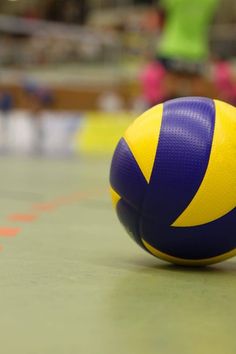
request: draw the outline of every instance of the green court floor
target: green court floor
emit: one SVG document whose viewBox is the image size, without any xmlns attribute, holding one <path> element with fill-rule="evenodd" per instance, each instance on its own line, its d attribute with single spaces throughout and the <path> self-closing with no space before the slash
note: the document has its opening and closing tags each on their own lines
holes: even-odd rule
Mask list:
<svg viewBox="0 0 236 354">
<path fill-rule="evenodd" d="M 209 354 L 236 354 L 236 261 L 232 260 L 218 265 L 203 269 L 178 268 L 162 262 L 147 254 L 132 242 L 120 226 L 112 209 L 107 191 L 108 187 L 108 160 L 67 160 L 19 159 L 1 158 L 0 163 L 1 176 L 0 183 L 0 243 L 3 247 L 0 253 L 0 345 L 2 354 Z"/>
</svg>

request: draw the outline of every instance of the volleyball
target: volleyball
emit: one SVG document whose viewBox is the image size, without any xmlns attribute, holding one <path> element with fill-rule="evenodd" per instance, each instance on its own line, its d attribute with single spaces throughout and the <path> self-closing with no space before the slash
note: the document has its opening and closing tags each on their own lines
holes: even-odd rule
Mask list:
<svg viewBox="0 0 236 354">
<path fill-rule="evenodd" d="M 214 264 L 236 255 L 236 108 L 222 101 L 199 97 L 187 97 L 170 100 L 150 109 L 133 122 L 120 140 L 113 155 L 110 172 L 110 182 L 112 201 L 119 219 L 131 237 L 144 249 L 153 255 L 171 263 L 192 266 Z"/>
</svg>

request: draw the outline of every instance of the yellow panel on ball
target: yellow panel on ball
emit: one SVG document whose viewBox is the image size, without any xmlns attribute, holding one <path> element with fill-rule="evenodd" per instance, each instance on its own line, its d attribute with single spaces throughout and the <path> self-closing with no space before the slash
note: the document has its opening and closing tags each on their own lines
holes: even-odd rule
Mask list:
<svg viewBox="0 0 236 354">
<path fill-rule="evenodd" d="M 121 198 L 117 192 L 111 187 L 110 186 L 110 191 L 112 202 L 113 207 L 116 208 L 117 204 Z"/>
<path fill-rule="evenodd" d="M 137 119 L 134 122 L 127 130 L 124 137 L 138 164 L 147 182 L 149 182 L 151 175 L 156 154 L 157 147 L 158 143 L 162 120 L 163 106 L 164 105 L 160 104 L 146 112 Z"/>
<path fill-rule="evenodd" d="M 236 109 L 232 106 L 223 102 L 215 100 L 215 108 L 216 116 L 212 147 L 208 167 L 200 187 L 192 201 L 187 208 L 173 224 L 172 226 L 179 227 L 194 226 L 204 224 L 215 220 L 223 216 L 232 210 L 236 205 L 236 185 L 235 181 L 236 171 L 235 155 L 236 151 Z"/>
</svg>

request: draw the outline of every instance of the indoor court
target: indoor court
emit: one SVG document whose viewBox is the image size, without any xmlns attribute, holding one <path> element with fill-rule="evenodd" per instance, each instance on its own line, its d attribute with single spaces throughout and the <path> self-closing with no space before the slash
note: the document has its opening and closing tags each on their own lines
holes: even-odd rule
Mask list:
<svg viewBox="0 0 236 354">
<path fill-rule="evenodd" d="M 236 235 L 236 159 L 236 0 L 0 0 L 0 314 L 0 354 L 236 354 L 236 257 L 210 266 L 199 266 L 223 260 L 236 253 L 235 239 Z M 166 259 L 182 267 L 160 260 Z"/>
<path fill-rule="evenodd" d="M 111 205 L 108 189 L 109 159 L 80 158 L 72 160 L 28 159 L 5 158 L 0 160 L 1 171 L 1 212 L 0 219 L 1 247 L 0 263 L 1 293 L 0 297 L 1 309 L 0 325 L 2 353 L 34 354 L 39 353 L 49 354 L 80 353 L 92 354 L 125 353 L 189 353 L 196 354 L 211 353 L 218 354 L 235 352 L 234 328 L 236 311 L 235 300 L 235 283 L 236 263 L 234 259 L 221 264 L 201 269 L 178 267 L 162 262 L 141 250 L 127 235 L 119 223 Z"/>
</svg>

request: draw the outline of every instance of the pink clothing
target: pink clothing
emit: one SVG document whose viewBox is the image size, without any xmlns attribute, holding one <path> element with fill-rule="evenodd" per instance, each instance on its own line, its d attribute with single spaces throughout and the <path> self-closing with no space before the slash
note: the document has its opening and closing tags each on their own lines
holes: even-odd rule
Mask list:
<svg viewBox="0 0 236 354">
<path fill-rule="evenodd" d="M 157 62 L 153 62 L 144 67 L 140 77 L 140 79 L 142 87 L 142 93 L 144 98 L 148 105 L 154 105 L 164 100 L 165 95 L 163 82 L 165 75 L 165 70 L 161 64 Z"/>
<path fill-rule="evenodd" d="M 230 64 L 226 61 L 221 61 L 216 64 L 215 69 L 215 76 L 214 78 L 216 86 L 219 91 L 220 98 L 224 99 L 225 100 L 230 103 L 235 104 L 236 102 L 236 81 L 235 83 L 232 76 Z"/>
</svg>

